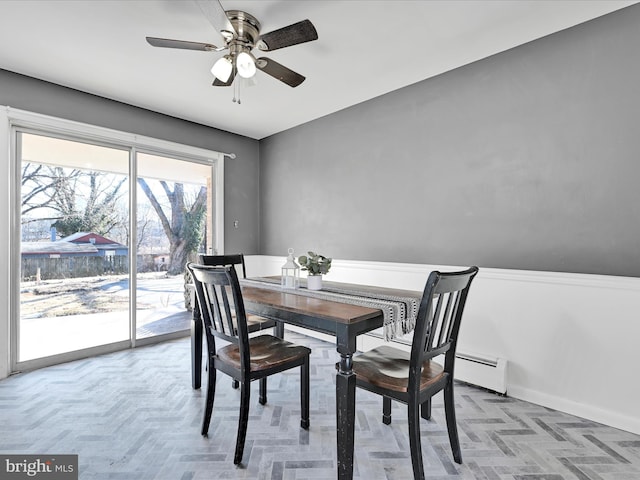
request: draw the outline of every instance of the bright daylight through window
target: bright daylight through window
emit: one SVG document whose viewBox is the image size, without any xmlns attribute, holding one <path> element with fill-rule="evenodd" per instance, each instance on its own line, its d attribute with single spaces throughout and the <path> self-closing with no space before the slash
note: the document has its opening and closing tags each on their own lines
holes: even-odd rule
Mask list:
<svg viewBox="0 0 640 480">
<path fill-rule="evenodd" d="M 135 322 L 135 340 L 187 330 L 190 322 L 190 297 L 186 284 L 184 265 L 198 254 L 214 251 L 213 195 L 212 166 L 149 153 L 138 153 L 129 148 L 112 147 L 18 131 L 19 161 L 21 172 L 20 207 L 21 232 L 20 245 L 20 278 L 18 362 L 131 340 L 132 322 Z M 133 151 L 137 174 L 135 181 L 129 181 L 130 157 Z M 131 277 L 131 265 L 135 265 L 135 281 Z M 135 205 L 135 212 L 130 211 L 130 205 Z"/>
</svg>

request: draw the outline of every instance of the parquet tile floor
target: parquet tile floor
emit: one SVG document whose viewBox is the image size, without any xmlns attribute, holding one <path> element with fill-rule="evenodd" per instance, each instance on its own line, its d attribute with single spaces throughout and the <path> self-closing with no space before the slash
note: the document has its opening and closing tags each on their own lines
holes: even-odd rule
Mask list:
<svg viewBox="0 0 640 480">
<path fill-rule="evenodd" d="M 246 450 L 241 468 L 232 463 L 240 394 L 231 388 L 230 378 L 219 374 L 210 437 L 204 439 L 199 432 L 205 392 L 192 390 L 190 383 L 190 346 L 187 338 L 69 363 L 15 375 L 0 382 L 0 454 L 79 454 L 79 479 L 90 480 L 122 479 L 127 480 L 265 479 L 281 480 L 334 479 L 336 453 L 334 367 L 337 356 L 334 345 L 289 331 L 286 338 L 312 347 L 311 376 L 311 427 L 308 432 L 299 428 L 298 369 L 269 378 L 268 403 L 262 407 L 257 400 L 257 385 L 253 386 Z M 456 404 L 464 464 L 453 464 L 447 437 L 441 395 L 435 396 L 432 420 L 422 422 L 423 456 L 428 480 L 640 480 L 640 436 L 466 385 L 456 384 Z M 366 480 L 412 479 L 405 408 L 395 403 L 390 427 L 381 423 L 381 398 L 358 389 L 354 478 Z"/>
</svg>

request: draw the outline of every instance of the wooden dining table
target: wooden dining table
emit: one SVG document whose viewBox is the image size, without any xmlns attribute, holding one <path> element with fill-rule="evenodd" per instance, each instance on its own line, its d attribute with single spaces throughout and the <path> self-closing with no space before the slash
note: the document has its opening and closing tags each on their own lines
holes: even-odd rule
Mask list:
<svg viewBox="0 0 640 480">
<path fill-rule="evenodd" d="M 384 316 L 380 309 L 305 296 L 292 289 L 261 288 L 257 286 L 243 286 L 242 291 L 246 312 L 275 320 L 281 325 L 286 324 L 298 326 L 334 336 L 339 357 L 336 379 L 336 424 L 337 446 L 337 478 L 341 480 L 352 479 L 353 475 L 356 378 L 352 368 L 352 358 L 356 350 L 356 339 L 358 335 L 383 327 Z M 202 335 L 202 324 L 194 308 L 194 320 L 192 326 L 192 382 L 194 388 L 199 388 L 201 379 Z M 415 294 L 415 292 L 374 287 L 378 291 L 390 294 Z"/>
</svg>

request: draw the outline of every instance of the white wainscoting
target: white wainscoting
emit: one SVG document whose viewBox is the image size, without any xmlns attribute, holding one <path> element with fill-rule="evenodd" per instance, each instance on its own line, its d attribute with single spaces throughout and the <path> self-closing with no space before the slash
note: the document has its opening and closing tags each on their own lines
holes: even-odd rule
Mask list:
<svg viewBox="0 0 640 480">
<path fill-rule="evenodd" d="M 640 435 L 640 387 L 637 370 L 640 366 L 640 278 L 481 268 L 471 289 L 459 339 L 458 352 L 477 352 L 483 356 L 505 360 L 507 365 L 506 387 L 507 395 L 635 433 Z M 336 260 L 325 280 L 367 284 L 422 291 L 428 274 L 435 269 L 446 271 L 464 267 Z M 247 256 L 247 276 L 276 275 L 286 258 L 270 256 Z"/>
</svg>

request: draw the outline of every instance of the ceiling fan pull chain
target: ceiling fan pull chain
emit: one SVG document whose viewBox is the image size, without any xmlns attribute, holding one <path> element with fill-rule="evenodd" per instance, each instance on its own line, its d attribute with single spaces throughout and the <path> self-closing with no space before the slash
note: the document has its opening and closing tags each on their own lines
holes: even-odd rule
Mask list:
<svg viewBox="0 0 640 480">
<path fill-rule="evenodd" d="M 240 106 L 241 102 L 240 96 L 241 84 L 242 82 L 239 80 L 235 83 L 237 83 L 237 86 L 238 94 L 237 96 L 238 98 L 237 102 Z"/>
</svg>

